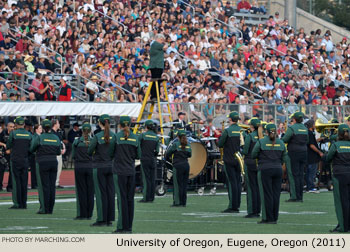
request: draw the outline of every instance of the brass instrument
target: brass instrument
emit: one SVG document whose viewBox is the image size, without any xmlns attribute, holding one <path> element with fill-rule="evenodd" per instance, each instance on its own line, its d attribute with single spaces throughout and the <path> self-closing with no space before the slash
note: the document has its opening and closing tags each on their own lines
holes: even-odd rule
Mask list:
<svg viewBox="0 0 350 252">
<path fill-rule="evenodd" d="M 323 133 L 325 136 L 326 137 L 330 137 L 330 133 L 328 132 L 327 134 L 327 130 L 337 130 L 340 124 L 341 123 L 324 123 L 323 124 L 322 119 L 317 119 L 315 123 L 315 127 L 317 132 L 319 133 Z"/>
<path fill-rule="evenodd" d="M 239 151 L 235 152 L 234 155 L 235 157 L 239 163 L 241 170 L 241 174 L 243 175 L 245 174 L 244 167 L 244 162 L 243 157 Z"/>
<path fill-rule="evenodd" d="M 250 129 L 250 125 L 242 124 L 238 124 L 238 126 L 245 130 L 246 130 Z"/>
</svg>

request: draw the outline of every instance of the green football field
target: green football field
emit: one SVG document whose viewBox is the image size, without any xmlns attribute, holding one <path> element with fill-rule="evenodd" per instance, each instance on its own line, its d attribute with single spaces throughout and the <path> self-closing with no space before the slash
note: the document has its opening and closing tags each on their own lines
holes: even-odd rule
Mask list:
<svg viewBox="0 0 350 252">
<path fill-rule="evenodd" d="M 207 195 L 199 196 L 189 191 L 187 208 L 171 208 L 172 199 L 171 192 L 163 197 L 157 197 L 154 203 L 137 203 L 141 197 L 140 193 L 135 196 L 135 215 L 133 229 L 133 233 L 186 233 L 190 234 L 203 233 L 209 234 L 240 233 L 275 233 L 279 234 L 288 233 L 328 233 L 330 229 L 334 228 L 337 224 L 332 193 L 325 191 L 318 194 L 304 194 L 304 203 L 288 203 L 284 201 L 289 198 L 285 193 L 281 195 L 280 215 L 278 225 L 257 225 L 258 219 L 249 219 L 243 218 L 246 213 L 246 196 L 242 195 L 241 211 L 239 214 L 221 213 L 227 206 L 228 200 L 226 191 L 221 190 L 214 196 Z M 89 225 L 94 222 L 96 211 L 92 220 L 76 221 L 72 219 L 76 216 L 76 206 L 74 194 L 57 195 L 54 211 L 53 215 L 41 215 L 35 214 L 39 207 L 37 196 L 29 196 L 28 210 L 9 210 L 11 203 L 11 198 L 0 192 L 0 233 L 35 233 L 39 234 L 46 233 L 50 234 L 55 233 L 59 234 L 64 233 L 110 233 L 117 228 L 114 221 L 112 227 L 90 227 Z"/>
</svg>

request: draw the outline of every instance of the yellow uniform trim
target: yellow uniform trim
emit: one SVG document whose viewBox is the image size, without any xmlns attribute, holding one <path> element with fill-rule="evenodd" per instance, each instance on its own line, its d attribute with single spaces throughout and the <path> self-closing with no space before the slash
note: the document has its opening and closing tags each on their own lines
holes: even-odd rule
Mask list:
<svg viewBox="0 0 350 252">
<path fill-rule="evenodd" d="M 57 140 L 49 139 L 45 139 L 42 141 L 47 142 L 57 142 Z"/>
<path fill-rule="evenodd" d="M 276 145 L 271 144 L 267 144 L 265 145 L 271 147 L 272 146 L 279 147 L 281 145 L 279 144 L 274 144 Z"/>
<path fill-rule="evenodd" d="M 350 146 L 339 146 L 340 149 L 350 149 Z"/>
<path fill-rule="evenodd" d="M 238 134 L 242 132 L 238 131 L 232 131 L 232 133 L 238 133 Z"/>
<path fill-rule="evenodd" d="M 123 137 L 120 138 L 121 141 L 128 140 L 135 142 L 138 140 L 131 138 L 126 139 Z"/>
<path fill-rule="evenodd" d="M 102 140 L 104 140 L 104 137 L 101 137 Z M 111 135 L 109 138 L 112 139 Z"/>
<path fill-rule="evenodd" d="M 29 136 L 29 134 L 24 134 L 16 133 L 16 136 Z"/>
<path fill-rule="evenodd" d="M 299 132 L 306 132 L 307 130 L 302 129 L 298 129 Z"/>
<path fill-rule="evenodd" d="M 157 136 L 149 135 L 145 135 L 145 137 L 156 138 L 157 138 Z"/>
</svg>

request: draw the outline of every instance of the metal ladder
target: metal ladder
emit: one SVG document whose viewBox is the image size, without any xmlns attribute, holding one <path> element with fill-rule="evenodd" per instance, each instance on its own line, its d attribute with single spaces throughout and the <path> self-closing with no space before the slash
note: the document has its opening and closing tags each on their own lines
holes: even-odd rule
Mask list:
<svg viewBox="0 0 350 252">
<path fill-rule="evenodd" d="M 170 121 L 172 121 L 172 117 L 169 102 L 166 84 L 167 82 L 166 80 L 162 79 L 153 79 L 150 83 L 144 98 L 140 112 L 137 119 L 137 122 L 134 129 L 134 133 L 136 134 L 138 130 L 139 124 L 138 124 L 141 120 L 143 116 L 145 108 L 147 104 L 147 101 L 149 97 L 151 90 L 153 84 L 156 83 L 156 88 L 157 100 L 159 116 L 160 127 L 161 135 L 164 135 L 163 124 L 163 116 L 167 115 L 168 116 L 169 116 Z M 168 114 L 162 114 L 162 109 L 160 99 L 160 88 L 158 84 L 160 80 L 162 84 L 163 85 L 165 94 L 165 98 L 168 110 Z M 148 119 L 151 119 L 154 110 L 155 102 L 152 102 L 151 105 L 150 110 L 148 114 Z M 163 145 L 165 143 L 164 138 L 165 137 L 161 137 Z"/>
</svg>

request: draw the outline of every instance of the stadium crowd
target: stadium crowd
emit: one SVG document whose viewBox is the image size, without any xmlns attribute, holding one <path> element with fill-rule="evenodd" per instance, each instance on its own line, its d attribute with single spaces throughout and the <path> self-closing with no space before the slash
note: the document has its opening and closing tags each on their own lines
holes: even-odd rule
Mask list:
<svg viewBox="0 0 350 252">
<path fill-rule="evenodd" d="M 252 13 L 256 15 L 263 15 L 267 12 L 264 6 L 258 6 L 256 1 L 241 0 L 234 6 L 228 1 L 215 0 L 211 1 L 191 0 L 178 1 L 156 0 L 131 1 L 127 0 L 64 1 L 60 0 L 50 1 L 10 1 L 1 1 L 0 48 L 0 92 L 2 100 L 52 100 L 67 101 L 76 100 L 80 90 L 88 101 L 137 102 L 142 101 L 151 78 L 149 67 L 149 51 L 153 38 L 159 33 L 165 35 L 167 47 L 164 72 L 168 78 L 168 90 L 170 102 L 196 104 L 209 103 L 197 116 L 204 119 L 217 114 L 226 114 L 225 105 L 238 104 L 241 115 L 244 119 L 261 112 L 259 108 L 248 113 L 245 104 L 278 104 L 267 108 L 267 112 L 275 113 L 280 122 L 285 122 L 287 109 L 290 115 L 298 109 L 298 105 L 350 105 L 348 90 L 349 82 L 350 50 L 346 37 L 341 41 L 333 41 L 331 31 L 323 31 L 319 29 L 308 34 L 301 28 L 297 30 L 289 25 L 287 20 L 282 20 L 277 12 L 257 25 L 251 25 L 248 20 L 235 17 L 235 13 Z M 70 88 L 66 77 L 61 77 L 59 87 L 51 82 L 52 76 L 62 71 L 63 73 L 81 77 L 76 89 Z M 24 96 L 17 87 L 22 73 L 28 77 L 31 82 L 26 89 L 31 93 Z M 321 112 L 328 120 L 335 113 L 326 107 Z M 164 89 L 160 95 L 164 100 Z M 3 73 L 12 71 L 13 75 Z M 336 115 L 343 115 L 338 110 Z"/>
</svg>

